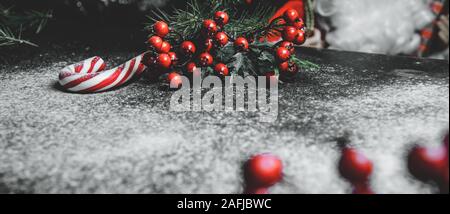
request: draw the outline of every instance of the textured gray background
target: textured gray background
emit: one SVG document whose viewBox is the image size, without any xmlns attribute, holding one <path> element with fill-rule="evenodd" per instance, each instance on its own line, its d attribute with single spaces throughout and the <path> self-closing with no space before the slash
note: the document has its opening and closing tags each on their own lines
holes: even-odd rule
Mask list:
<svg viewBox="0 0 450 214">
<path fill-rule="evenodd" d="M 419 183 L 410 178 L 406 170 L 404 157 L 409 146 L 414 142 L 420 142 L 431 146 L 437 145 L 448 128 L 449 120 L 449 79 L 448 62 L 329 51 L 299 50 L 300 54 L 322 66 L 319 71 L 303 71 L 294 84 L 280 85 L 280 104 L 279 119 L 274 123 L 260 123 L 256 115 L 245 113 L 174 113 L 168 111 L 171 92 L 161 89 L 160 84 L 152 84 L 143 80 L 118 90 L 101 94 L 87 95 L 70 94 L 59 91 L 56 86 L 58 71 L 65 66 L 93 55 L 101 55 L 108 63 L 119 64 L 138 53 L 114 51 L 78 51 L 74 52 L 55 49 L 10 65 L 0 65 L 0 192 L 15 193 L 242 193 L 242 164 L 250 154 L 270 152 L 280 156 L 284 163 L 285 180 L 271 189 L 271 193 L 349 193 L 349 185 L 339 177 L 336 167 L 339 152 L 333 138 L 340 136 L 344 131 L 351 131 L 353 144 L 375 162 L 375 171 L 372 182 L 374 190 L 379 193 L 429 193 L 435 191 L 432 186 Z"/>
</svg>

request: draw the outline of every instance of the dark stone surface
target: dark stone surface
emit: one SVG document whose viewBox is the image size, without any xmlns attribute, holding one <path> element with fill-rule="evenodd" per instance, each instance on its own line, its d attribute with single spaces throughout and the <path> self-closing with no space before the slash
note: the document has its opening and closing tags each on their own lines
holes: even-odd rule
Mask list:
<svg viewBox="0 0 450 214">
<path fill-rule="evenodd" d="M 376 163 L 372 184 L 377 193 L 428 193 L 434 191 L 433 187 L 419 183 L 410 178 L 406 169 L 404 158 L 410 143 L 419 142 L 432 146 L 438 144 L 449 125 L 449 73 L 447 61 L 408 58 L 324 50 L 300 49 L 299 54 L 320 65 L 320 70 L 303 70 L 294 83 L 280 85 L 279 118 L 275 123 L 260 123 L 256 115 L 251 113 L 193 112 L 177 113 L 168 111 L 171 92 L 162 90 L 159 85 L 142 80 L 115 91 L 91 95 L 80 95 L 61 92 L 55 86 L 59 69 L 93 55 L 103 56 L 108 63 L 119 64 L 138 53 L 90 49 L 79 50 L 55 47 L 14 63 L 0 66 L 0 192 L 51 193 L 237 193 L 242 191 L 242 179 L 241 166 L 248 156 L 257 153 L 270 152 L 282 157 L 285 167 L 285 180 L 271 189 L 271 193 L 349 193 L 349 185 L 339 177 L 336 167 L 339 152 L 334 139 L 346 131 L 352 132 L 351 142 Z"/>
</svg>

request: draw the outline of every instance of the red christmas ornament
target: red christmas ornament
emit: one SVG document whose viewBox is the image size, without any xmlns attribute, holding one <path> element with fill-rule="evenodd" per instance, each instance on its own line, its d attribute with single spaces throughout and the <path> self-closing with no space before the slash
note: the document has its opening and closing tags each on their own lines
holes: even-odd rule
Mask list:
<svg viewBox="0 0 450 214">
<path fill-rule="evenodd" d="M 342 156 L 339 162 L 339 171 L 342 177 L 343 177 L 349 181 L 354 184 L 367 183 L 372 173 L 373 169 L 373 163 L 362 154 L 356 150 L 351 148 L 344 148 L 342 151 Z"/>
<path fill-rule="evenodd" d="M 148 39 L 148 44 L 152 47 L 156 49 L 159 49 L 161 46 L 163 42 L 162 38 L 158 36 L 153 36 Z"/>
<path fill-rule="evenodd" d="M 246 163 L 245 170 L 245 177 L 246 183 L 248 188 L 252 189 L 257 188 L 267 188 L 274 185 L 282 179 L 282 168 L 283 168 L 281 160 L 277 157 L 269 154 L 265 154 L 259 155 L 254 156 Z"/>
<path fill-rule="evenodd" d="M 190 41 L 184 41 L 181 45 L 181 49 L 183 53 L 184 54 L 188 56 L 189 56 L 193 55 L 196 51 L 196 48 L 194 43 Z"/>
<path fill-rule="evenodd" d="M 216 73 L 223 76 L 227 76 L 229 75 L 229 71 L 228 67 L 224 64 L 222 63 L 220 63 L 216 65 L 214 70 L 215 70 Z"/>
<path fill-rule="evenodd" d="M 292 42 L 285 41 L 281 43 L 279 47 L 283 47 L 289 50 L 291 54 L 295 54 L 295 50 L 294 45 Z"/>
<path fill-rule="evenodd" d="M 217 11 L 214 18 L 215 22 L 221 26 L 225 26 L 224 25 L 228 24 L 229 20 L 229 15 L 225 12 L 221 11 Z"/>
<path fill-rule="evenodd" d="M 181 88 L 182 84 L 182 78 L 180 74 L 176 72 L 172 72 L 168 75 L 167 79 L 171 87 L 171 88 L 175 88 L 177 89 Z"/>
<path fill-rule="evenodd" d="M 157 35 L 162 38 L 164 38 L 169 32 L 169 28 L 168 24 L 162 21 L 159 21 L 154 24 L 153 29 L 156 35 Z"/>
<path fill-rule="evenodd" d="M 284 29 L 283 34 L 283 38 L 285 41 L 294 42 L 296 39 L 298 35 L 298 29 L 292 26 L 288 26 Z"/>
<path fill-rule="evenodd" d="M 411 174 L 418 179 L 425 182 L 432 181 L 439 181 L 444 173 L 447 168 L 448 170 L 448 157 L 446 149 L 442 147 L 438 148 L 433 148 L 431 149 L 419 146 L 415 146 L 409 154 L 408 159 L 408 168 Z"/>
<path fill-rule="evenodd" d="M 200 61 L 200 65 L 204 67 L 209 66 L 213 64 L 213 59 L 212 55 L 206 52 L 201 54 L 200 55 L 199 57 Z"/>
<path fill-rule="evenodd" d="M 157 57 L 157 65 L 162 68 L 166 69 L 170 68 L 171 64 L 172 66 L 172 61 L 170 56 L 167 54 L 163 54 L 165 53 L 161 54 Z"/>
<path fill-rule="evenodd" d="M 247 51 L 249 48 L 249 43 L 247 39 L 243 37 L 240 37 L 235 40 L 234 45 L 237 49 L 243 51 Z"/>
<path fill-rule="evenodd" d="M 299 18 L 299 14 L 297 10 L 291 9 L 289 9 L 284 12 L 284 19 L 290 23 L 292 23 L 296 22 Z"/>
<path fill-rule="evenodd" d="M 229 39 L 227 35 L 223 32 L 220 32 L 215 35 L 215 40 L 218 45 L 219 46 L 221 47 L 226 45 L 228 43 Z"/>
<path fill-rule="evenodd" d="M 276 52 L 276 56 L 278 60 L 283 62 L 289 60 L 290 56 L 291 58 L 291 54 L 290 52 L 287 48 L 281 47 L 279 47 Z"/>
</svg>

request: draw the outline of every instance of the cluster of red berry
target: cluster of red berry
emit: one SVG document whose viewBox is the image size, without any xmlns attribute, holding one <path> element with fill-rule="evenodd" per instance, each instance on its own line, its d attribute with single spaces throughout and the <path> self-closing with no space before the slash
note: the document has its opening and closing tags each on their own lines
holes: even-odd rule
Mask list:
<svg viewBox="0 0 450 214">
<path fill-rule="evenodd" d="M 224 30 L 224 26 L 228 24 L 230 20 L 229 15 L 225 12 L 219 11 L 214 14 L 214 19 L 203 20 L 201 33 L 202 37 L 200 45 L 196 45 L 193 41 L 183 41 L 177 47 L 178 51 L 172 51 L 172 45 L 163 39 L 172 32 L 167 23 L 160 21 L 156 22 L 153 26 L 153 34 L 148 40 L 149 50 L 145 56 L 144 63 L 153 70 L 160 73 L 168 73 L 168 81 L 176 84 L 177 87 L 181 86 L 180 71 L 185 71 L 186 76 L 192 76 L 198 67 L 212 67 L 216 76 L 229 76 L 230 70 L 226 64 L 222 62 L 214 62 L 215 60 L 211 53 L 214 48 L 218 50 L 232 42 L 236 52 L 247 52 L 250 48 L 250 42 L 254 42 L 254 38 L 239 37 L 235 39 L 229 36 Z M 291 78 L 298 72 L 298 67 L 296 63 L 290 60 L 295 52 L 294 46 L 303 44 L 305 42 L 304 23 L 296 10 L 287 10 L 277 21 L 282 22 L 283 29 L 283 40 L 277 44 L 274 53 L 279 64 L 280 73 L 282 77 Z M 273 71 L 270 76 L 276 75 Z"/>
<path fill-rule="evenodd" d="M 282 35 L 283 41 L 279 45 L 276 51 L 276 56 L 280 63 L 278 67 L 280 71 L 281 77 L 287 80 L 292 78 L 297 74 L 299 69 L 297 64 L 294 62 L 289 60 L 292 54 L 295 54 L 295 50 L 294 45 L 300 45 L 304 44 L 305 40 L 305 25 L 302 19 L 301 19 L 297 10 L 289 9 L 284 14 L 283 18 L 279 18 L 277 21 L 281 22 L 281 24 L 286 25 L 282 30 Z"/>
<path fill-rule="evenodd" d="M 205 38 L 204 42 L 198 47 L 201 47 L 201 51 L 197 53 L 197 47 L 193 41 L 183 41 L 179 47 L 178 52 L 171 52 L 172 45 L 162 39 L 170 33 L 170 30 L 168 24 L 162 21 L 156 22 L 153 27 L 154 35 L 149 38 L 148 42 L 150 51 L 146 56 L 145 62 L 147 66 L 161 72 L 171 71 L 168 76 L 169 83 L 173 81 L 181 87 L 181 80 L 179 71 L 172 71 L 169 69 L 184 69 L 188 74 L 193 75 L 197 68 L 197 66 L 204 67 L 212 66 L 214 63 L 214 59 L 210 52 L 214 47 L 222 47 L 228 44 L 230 39 L 228 35 L 222 31 L 224 26 L 229 22 L 229 17 L 227 13 L 222 11 L 215 12 L 214 20 L 209 19 L 202 22 L 202 34 Z M 229 76 L 229 68 L 223 63 L 215 63 L 214 70 L 218 76 Z M 235 45 L 241 50 L 245 50 L 249 48 L 249 42 L 244 38 L 242 37 L 235 40 Z M 181 65 L 178 64 L 180 58 L 178 56 L 182 58 L 185 63 Z"/>
</svg>

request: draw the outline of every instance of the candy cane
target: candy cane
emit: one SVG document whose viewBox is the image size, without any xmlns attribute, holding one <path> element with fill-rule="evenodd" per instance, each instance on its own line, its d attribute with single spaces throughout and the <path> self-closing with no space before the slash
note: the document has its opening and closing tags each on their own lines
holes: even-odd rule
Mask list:
<svg viewBox="0 0 450 214">
<path fill-rule="evenodd" d="M 123 85 L 141 74 L 147 68 L 143 63 L 142 65 L 143 55 L 142 54 L 115 68 L 104 71 L 106 65 L 103 59 L 99 57 L 93 57 L 76 64 L 70 65 L 62 69 L 59 75 L 59 83 L 67 91 L 79 93 L 95 93 L 115 89 Z"/>
</svg>

